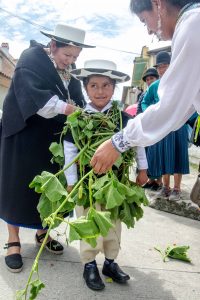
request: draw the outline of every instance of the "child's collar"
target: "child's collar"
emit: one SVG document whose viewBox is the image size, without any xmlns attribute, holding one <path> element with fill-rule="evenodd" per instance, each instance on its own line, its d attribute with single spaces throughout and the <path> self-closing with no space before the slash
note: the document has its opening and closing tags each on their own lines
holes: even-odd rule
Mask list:
<svg viewBox="0 0 200 300">
<path fill-rule="evenodd" d="M 105 106 L 104 107 L 104 108 L 100 111 L 95 108 L 91 105 L 91 102 L 86 104 L 85 109 L 84 110 L 88 111 L 99 112 L 103 112 L 111 108 L 112 106 L 112 101 L 111 101 Z"/>
</svg>

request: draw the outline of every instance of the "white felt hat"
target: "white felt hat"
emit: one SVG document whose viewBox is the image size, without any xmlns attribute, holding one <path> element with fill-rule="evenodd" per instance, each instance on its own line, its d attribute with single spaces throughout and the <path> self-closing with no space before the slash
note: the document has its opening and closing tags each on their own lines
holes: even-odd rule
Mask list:
<svg viewBox="0 0 200 300">
<path fill-rule="evenodd" d="M 116 80 L 116 82 L 124 82 L 129 80 L 130 79 L 129 75 L 119 71 L 117 71 L 117 67 L 115 63 L 111 61 L 107 60 L 103 60 L 97 59 L 95 60 L 89 60 L 85 62 L 84 67 L 84 68 L 77 69 L 71 70 L 71 74 L 77 78 L 77 79 L 82 80 L 87 77 L 93 75 L 99 75 L 106 76 L 112 79 Z"/>
<path fill-rule="evenodd" d="M 85 36 L 85 31 L 68 25 L 66 24 L 57 24 L 54 30 L 54 32 L 43 31 L 39 31 L 43 34 L 52 39 L 65 44 L 76 46 L 83 48 L 92 48 L 96 46 L 93 46 L 84 44 Z"/>
</svg>

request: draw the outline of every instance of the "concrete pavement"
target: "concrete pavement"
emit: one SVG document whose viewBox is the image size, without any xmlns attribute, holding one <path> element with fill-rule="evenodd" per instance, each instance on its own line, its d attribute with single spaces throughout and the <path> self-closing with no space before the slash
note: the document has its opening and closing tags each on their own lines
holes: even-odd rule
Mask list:
<svg viewBox="0 0 200 300">
<path fill-rule="evenodd" d="M 200 222 L 195 220 L 171 214 L 146 207 L 145 210 L 144 218 L 137 223 L 134 229 L 127 230 L 125 226 L 123 228 L 121 250 L 118 258 L 118 262 L 125 272 L 130 273 L 131 279 L 127 285 L 121 285 L 114 283 L 106 283 L 106 289 L 101 292 L 93 292 L 87 288 L 82 278 L 82 266 L 80 262 L 78 250 L 79 244 L 77 241 L 66 247 L 63 255 L 55 256 L 45 251 L 40 259 L 39 272 L 41 279 L 46 285 L 37 300 L 73 300 L 78 299 L 82 300 L 95 299 L 127 299 L 137 300 L 141 299 L 150 300 L 200 300 L 200 261 L 199 257 L 200 241 Z M 14 299 L 15 290 L 24 288 L 35 256 L 38 249 L 35 245 L 34 240 L 34 231 L 26 229 L 21 229 L 22 254 L 24 263 L 24 268 L 22 272 L 17 274 L 10 273 L 6 268 L 4 262 L 4 258 L 5 250 L 0 249 L 0 300 L 9 300 Z M 175 260 L 171 260 L 165 263 L 163 262 L 159 253 L 153 249 L 155 245 L 164 248 L 169 244 L 175 244 L 180 245 L 190 245 L 189 255 L 192 260 L 192 264 L 190 264 Z M 0 220 L 0 244 L 4 245 L 7 237 L 6 230 L 6 225 Z M 103 260 L 103 256 L 99 255 L 97 260 L 101 271 Z M 64 237 L 60 236 L 60 240 L 64 243 Z M 59 231 L 62 232 L 62 226 Z"/>
</svg>

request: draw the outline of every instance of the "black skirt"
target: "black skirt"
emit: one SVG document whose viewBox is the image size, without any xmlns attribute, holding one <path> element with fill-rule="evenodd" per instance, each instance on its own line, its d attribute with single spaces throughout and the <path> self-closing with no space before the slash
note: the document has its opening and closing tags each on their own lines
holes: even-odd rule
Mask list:
<svg viewBox="0 0 200 300">
<path fill-rule="evenodd" d="M 58 122 L 54 119 L 45 119 L 36 115 L 29 119 L 26 127 L 21 131 L 16 134 L 6 138 L 2 138 L 2 127 L 1 129 L 0 152 L 0 217 L 8 223 L 13 225 L 39 229 L 42 228 L 41 222 L 37 207 L 40 195 L 35 192 L 34 190 L 29 188 L 30 183 L 36 175 L 38 175 L 45 170 L 54 173 L 58 172 L 58 165 L 54 165 L 50 163 L 51 155 L 49 148 L 51 142 L 59 140 L 59 134 L 62 130 L 63 124 Z"/>
</svg>

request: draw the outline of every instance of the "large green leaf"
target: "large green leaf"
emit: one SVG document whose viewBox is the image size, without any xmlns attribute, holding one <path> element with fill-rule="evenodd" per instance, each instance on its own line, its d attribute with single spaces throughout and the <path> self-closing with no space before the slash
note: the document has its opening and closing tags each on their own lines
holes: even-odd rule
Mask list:
<svg viewBox="0 0 200 300">
<path fill-rule="evenodd" d="M 76 230 L 76 228 L 72 226 L 70 226 L 69 235 L 69 242 L 71 242 L 75 240 L 81 240 L 81 237 Z"/>
<path fill-rule="evenodd" d="M 171 245 L 173 246 L 169 246 L 164 250 L 163 250 L 159 247 L 154 247 L 155 250 L 159 251 L 162 257 L 164 262 L 167 260 L 165 259 L 169 257 L 171 258 L 181 260 L 187 262 L 191 262 L 191 260 L 188 256 L 187 252 L 190 247 L 188 246 L 181 246 Z"/>
<path fill-rule="evenodd" d="M 109 210 L 111 213 L 111 219 L 116 221 L 119 217 L 119 215 L 120 207 L 118 206 L 114 207 L 113 209 Z"/>
<path fill-rule="evenodd" d="M 102 236 L 107 236 L 108 233 L 110 229 L 111 227 L 112 229 L 113 225 L 110 218 L 110 212 L 104 212 L 95 210 L 94 208 L 90 208 L 87 215 L 87 218 L 94 221 L 97 225 L 99 229 Z"/>
<path fill-rule="evenodd" d="M 109 182 L 105 185 L 101 187 L 103 188 L 98 189 L 97 192 L 94 193 L 93 196 L 96 200 L 101 200 L 105 198 L 106 194 L 107 194 L 109 189 L 112 184 L 111 180 L 110 182 Z M 105 200 L 104 201 L 105 203 Z"/>
<path fill-rule="evenodd" d="M 89 244 L 94 248 L 98 245 L 97 244 L 96 238 L 87 238 L 83 240 Z"/>
<path fill-rule="evenodd" d="M 182 260 L 187 262 L 191 262 L 191 259 L 188 257 L 187 252 L 190 247 L 188 246 L 168 246 L 166 250 L 165 249 L 165 254 L 169 257 L 176 259 Z"/>
<path fill-rule="evenodd" d="M 26 291 L 25 289 L 21 290 L 17 290 L 16 293 L 16 300 L 24 300 Z"/>
<path fill-rule="evenodd" d="M 43 171 L 41 175 L 40 176 L 36 176 L 32 182 L 31 181 L 30 187 L 33 188 L 35 187 L 35 191 L 36 191 L 39 193 L 44 193 L 49 200 L 53 202 L 59 201 L 63 196 L 67 197 L 68 194 L 66 190 L 60 182 L 58 178 L 53 174 L 46 171 Z"/>
<path fill-rule="evenodd" d="M 41 289 L 45 287 L 45 286 L 43 282 L 40 281 L 42 280 L 37 279 L 35 280 L 30 283 L 31 287 L 30 292 L 29 300 L 33 300 L 36 299 L 36 298 L 41 290 Z"/>
<path fill-rule="evenodd" d="M 63 146 L 60 142 L 59 145 L 57 142 L 53 142 L 53 144 L 52 142 L 49 148 L 50 152 L 56 157 L 60 157 L 64 158 Z"/>
<path fill-rule="evenodd" d="M 82 113 L 81 112 L 80 110 L 76 110 L 74 113 L 70 114 L 67 118 L 67 124 L 70 124 L 71 127 L 77 127 L 78 125 L 78 118 L 77 120 L 78 116 Z"/>
<path fill-rule="evenodd" d="M 148 206 L 148 200 L 145 194 L 145 193 L 144 189 L 137 185 L 133 184 L 131 184 L 129 188 L 136 193 L 133 196 L 133 197 L 130 195 L 128 195 L 127 200 L 130 204 L 131 203 L 136 202 L 139 207 L 141 203 L 142 204 L 146 206 L 147 204 Z"/>
<path fill-rule="evenodd" d="M 41 188 L 43 183 L 42 176 L 40 175 L 36 175 L 38 176 L 35 176 L 31 183 L 29 185 L 30 188 L 34 188 L 36 193 L 42 193 L 42 192 Z"/>
<path fill-rule="evenodd" d="M 136 193 L 135 189 L 131 188 L 132 187 L 127 186 L 124 184 L 118 181 L 117 184 L 117 188 L 119 192 L 120 193 L 129 197 L 135 196 L 137 192 Z"/>
<path fill-rule="evenodd" d="M 92 186 L 92 188 L 98 191 L 100 189 L 104 186 L 107 181 L 108 183 L 110 179 L 108 174 L 104 174 L 106 175 L 100 177 L 96 179 Z"/>
<path fill-rule="evenodd" d="M 91 219 L 87 219 L 84 217 L 80 217 L 74 221 L 69 223 L 70 227 L 73 227 L 81 238 L 81 239 L 86 238 L 94 238 L 98 236 L 99 236 L 99 230 L 95 222 Z"/>
<path fill-rule="evenodd" d="M 132 217 L 129 205 L 124 201 L 122 205 L 122 209 L 121 209 L 119 217 L 120 217 L 120 220 L 126 224 L 128 228 L 133 227 L 134 227 L 134 218 Z"/>
<path fill-rule="evenodd" d="M 121 194 L 116 187 L 117 185 L 117 181 L 115 180 L 114 179 L 111 183 L 105 196 L 106 196 L 106 209 L 111 209 L 117 206 L 120 206 L 123 202 L 125 198 L 125 195 Z"/>
</svg>

